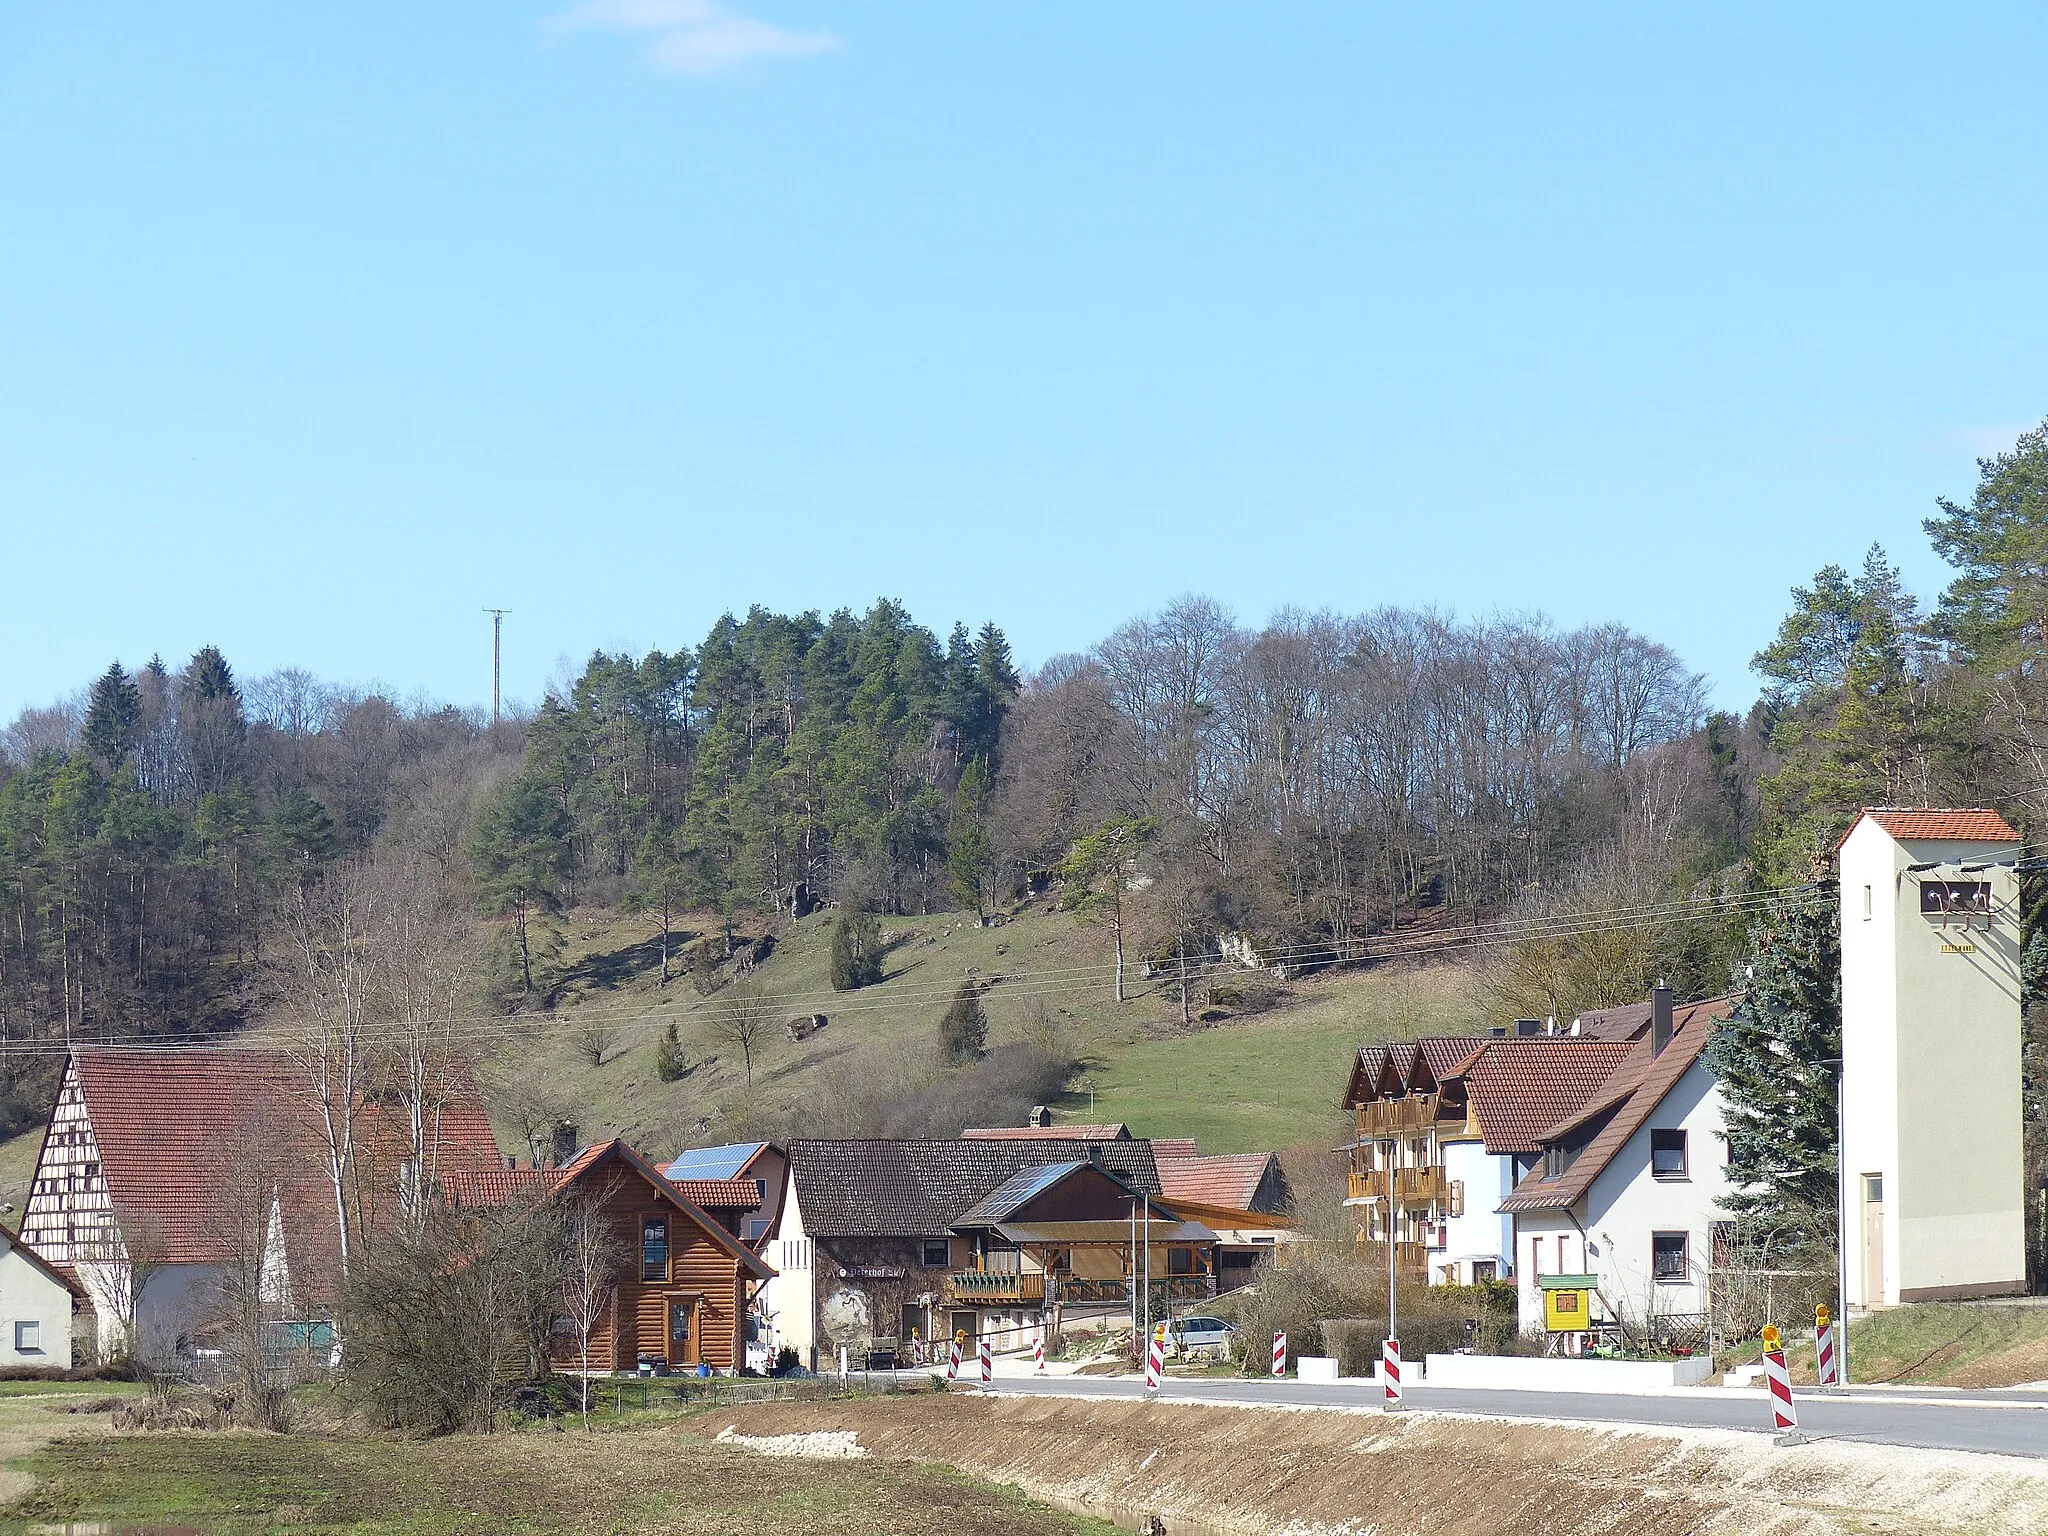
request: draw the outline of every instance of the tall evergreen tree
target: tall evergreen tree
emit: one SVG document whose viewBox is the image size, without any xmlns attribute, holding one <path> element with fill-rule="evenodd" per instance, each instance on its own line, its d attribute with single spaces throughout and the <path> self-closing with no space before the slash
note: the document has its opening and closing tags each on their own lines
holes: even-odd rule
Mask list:
<svg viewBox="0 0 2048 1536">
<path fill-rule="evenodd" d="M 1837 905 L 1823 894 L 1801 893 L 1752 926 L 1750 953 L 1733 978 L 1741 997 L 1731 1018 L 1717 1028 L 1706 1048 L 1706 1061 L 1720 1083 L 1729 1147 L 1730 1210 L 1758 1232 L 1782 1242 L 1832 1244 L 1837 1196 L 1837 1112 L 1841 1049 L 1841 962 Z"/>
<path fill-rule="evenodd" d="M 142 700 L 140 690 L 116 660 L 94 684 L 82 732 L 83 745 L 104 772 L 112 774 L 125 762 L 132 751 L 142 717 Z"/>
<path fill-rule="evenodd" d="M 829 975 L 830 984 L 835 991 L 848 991 L 876 983 L 883 979 L 880 927 L 873 913 L 842 910 L 833 925 Z"/>
<path fill-rule="evenodd" d="M 975 1061 L 985 1054 L 988 1031 L 988 1021 L 980 1000 L 980 987 L 972 980 L 961 983 L 940 1021 L 939 1036 L 942 1051 L 949 1062 Z"/>
<path fill-rule="evenodd" d="M 535 990 L 533 920 L 561 908 L 561 883 L 569 865 L 568 818 L 548 786 L 531 773 L 522 771 L 485 805 L 478 818 L 469 854 L 484 914 L 512 918 L 523 993 L 530 997 Z"/>
</svg>

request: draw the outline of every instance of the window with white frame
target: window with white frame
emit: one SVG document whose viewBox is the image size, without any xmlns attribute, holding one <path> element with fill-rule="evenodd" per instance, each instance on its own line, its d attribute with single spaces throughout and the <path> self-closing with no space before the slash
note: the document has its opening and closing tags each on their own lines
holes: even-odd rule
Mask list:
<svg viewBox="0 0 2048 1536">
<path fill-rule="evenodd" d="M 39 1322 L 34 1320 L 24 1320 L 14 1322 L 14 1348 L 17 1353 L 41 1353 L 39 1340 Z"/>
</svg>

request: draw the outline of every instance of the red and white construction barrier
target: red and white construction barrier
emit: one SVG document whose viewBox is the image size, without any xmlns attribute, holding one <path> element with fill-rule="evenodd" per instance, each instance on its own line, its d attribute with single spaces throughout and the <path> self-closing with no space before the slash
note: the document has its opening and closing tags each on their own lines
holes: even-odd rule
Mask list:
<svg viewBox="0 0 2048 1536">
<path fill-rule="evenodd" d="M 951 1340 L 947 1373 L 947 1379 L 949 1383 L 957 1381 L 961 1362 L 961 1346 L 960 1341 L 957 1337 Z"/>
<path fill-rule="evenodd" d="M 1797 1417 L 1792 1395 L 1788 1366 L 1782 1348 L 1764 1351 L 1763 1359 L 1775 1430 L 1782 1432 L 1797 1431 Z"/>
<path fill-rule="evenodd" d="M 1275 1378 L 1284 1377 L 1287 1350 L 1286 1335 L 1284 1331 L 1277 1331 L 1274 1335 L 1271 1372 Z"/>
<path fill-rule="evenodd" d="M 1042 1329 L 1034 1340 L 1034 1374 L 1041 1376 L 1046 1375 L 1045 1356 L 1045 1337 Z"/>
<path fill-rule="evenodd" d="M 1828 1324 L 1816 1329 L 1816 1344 L 1818 1379 L 1820 1386 L 1840 1386 L 1834 1325 Z"/>
<path fill-rule="evenodd" d="M 1389 1337 L 1384 1341 L 1381 1368 L 1384 1387 L 1384 1407 L 1390 1411 L 1402 1407 L 1403 1395 L 1401 1368 L 1400 1345 L 1398 1337 Z"/>
<path fill-rule="evenodd" d="M 985 1386 L 991 1383 L 993 1378 L 992 1363 L 993 1359 L 992 1342 L 984 1336 L 979 1343 L 979 1360 L 981 1381 Z"/>
<path fill-rule="evenodd" d="M 1162 1324 L 1154 1333 L 1148 1348 L 1146 1370 L 1146 1392 L 1155 1394 L 1159 1389 L 1163 1373 L 1165 1346 L 1165 1330 Z"/>
</svg>

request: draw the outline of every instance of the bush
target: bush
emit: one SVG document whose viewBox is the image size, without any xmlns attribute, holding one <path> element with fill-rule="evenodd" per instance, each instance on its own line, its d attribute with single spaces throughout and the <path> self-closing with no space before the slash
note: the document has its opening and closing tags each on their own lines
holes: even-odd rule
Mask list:
<svg viewBox="0 0 2048 1536">
<path fill-rule="evenodd" d="M 687 1052 L 680 1042 L 676 1023 L 671 1021 L 657 1047 L 655 1068 L 659 1081 L 672 1084 L 686 1076 L 690 1069 Z"/>
<path fill-rule="evenodd" d="M 980 1002 L 978 985 L 970 980 L 961 985 L 940 1021 L 939 1034 L 941 1049 L 950 1062 L 977 1060 L 985 1055 L 988 1030 L 988 1020 Z"/>
<path fill-rule="evenodd" d="M 871 912 L 842 910 L 833 924 L 829 983 L 834 991 L 851 991 L 883 980 L 881 926 Z"/>
<path fill-rule="evenodd" d="M 1249 1375 L 1270 1372 L 1272 1333 L 1285 1330 L 1291 1357 L 1321 1349 L 1339 1359 L 1341 1373 L 1359 1376 L 1378 1355 L 1386 1334 L 1386 1273 L 1347 1244 L 1317 1243 L 1282 1249 L 1286 1262 L 1261 1264 L 1254 1286 L 1239 1305 L 1241 1366 Z M 1405 1286 L 1397 1293 L 1397 1325 L 1406 1359 L 1472 1346 L 1485 1352 L 1507 1353 L 1516 1351 L 1514 1288 L 1497 1285 L 1468 1287 Z"/>
</svg>

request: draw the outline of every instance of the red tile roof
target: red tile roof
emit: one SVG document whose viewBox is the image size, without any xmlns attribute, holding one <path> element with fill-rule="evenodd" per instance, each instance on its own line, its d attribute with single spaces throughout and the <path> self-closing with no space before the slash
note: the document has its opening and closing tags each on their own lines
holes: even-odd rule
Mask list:
<svg viewBox="0 0 2048 1536">
<path fill-rule="evenodd" d="M 1200 1156 L 1199 1143 L 1193 1138 L 1151 1138 L 1151 1144 L 1155 1160 L 1163 1160 L 1171 1158 L 1192 1158 Z"/>
<path fill-rule="evenodd" d="M 1462 1078 L 1471 1112 L 1480 1127 L 1487 1152 L 1497 1155 L 1535 1152 L 1541 1133 L 1585 1103 L 1609 1078 L 1631 1051 L 1627 1044 L 1573 1036 L 1532 1036 L 1490 1039 L 1481 1043 L 1462 1065 Z"/>
<path fill-rule="evenodd" d="M 336 1246 L 331 1203 L 321 1166 L 326 1146 L 301 1066 L 284 1052 L 209 1048 L 78 1047 L 68 1068 L 77 1073 L 113 1205 L 150 1219 L 162 1231 L 168 1263 L 205 1263 L 217 1256 L 207 1231 L 226 1164 L 246 1136 L 284 1137 L 302 1178 L 279 1193 L 286 1207 L 302 1207 L 312 1220 L 301 1227 L 317 1258 Z M 497 1144 L 472 1084 L 451 1080 L 439 1118 L 439 1157 L 445 1170 L 487 1170 L 502 1166 Z M 388 1186 L 408 1151 L 402 1109 L 367 1099 L 358 1113 L 358 1153 L 391 1169 L 377 1181 Z"/>
<path fill-rule="evenodd" d="M 1996 810 L 1981 808 L 1950 809 L 1930 808 L 1874 807 L 1864 809 L 1846 830 L 1837 846 L 1838 850 L 1864 818 L 1869 818 L 1898 841 L 2019 842 L 2021 837 Z"/>
<path fill-rule="evenodd" d="M 1701 1055 L 1716 1023 L 1732 1013 L 1733 999 L 1724 997 L 1679 1005 L 1674 1011 L 1674 1034 L 1662 1053 L 1652 1054 L 1652 1041 L 1647 1037 L 1629 1046 L 1626 1058 L 1575 1112 L 1570 1112 L 1537 1138 L 1549 1143 L 1611 1111 L 1611 1116 L 1558 1179 L 1546 1179 L 1540 1162 L 1498 1208 L 1502 1212 L 1568 1209 L 1583 1196 Z"/>
<path fill-rule="evenodd" d="M 751 1208 L 758 1198 L 751 1181 L 685 1181 L 679 1186 L 619 1138 L 587 1146 L 559 1170 L 497 1169 L 449 1174 L 441 1182 L 451 1201 L 458 1206 L 477 1208 L 499 1205 L 530 1191 L 547 1196 L 560 1192 L 607 1163 L 621 1163 L 691 1219 L 716 1244 L 758 1278 L 770 1278 L 775 1271 L 707 1214 L 685 1191 L 693 1185 L 722 1197 L 733 1193 L 732 1186 L 743 1184 Z"/>
<path fill-rule="evenodd" d="M 703 1208 L 733 1211 L 749 1211 L 758 1209 L 762 1202 L 761 1192 L 753 1180 L 738 1179 L 724 1180 L 692 1180 L 669 1180 L 686 1200 Z"/>
<path fill-rule="evenodd" d="M 1250 1211 L 1275 1161 L 1273 1153 L 1250 1153 L 1189 1157 L 1160 1157 L 1157 1163 L 1162 1198 L 1168 1202 L 1182 1200 L 1215 1207 Z"/>
</svg>

